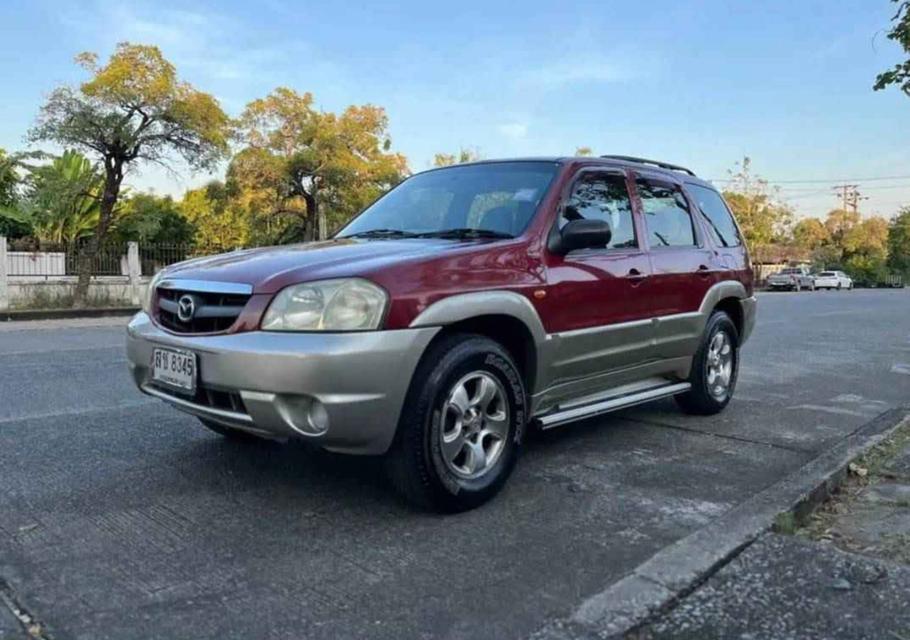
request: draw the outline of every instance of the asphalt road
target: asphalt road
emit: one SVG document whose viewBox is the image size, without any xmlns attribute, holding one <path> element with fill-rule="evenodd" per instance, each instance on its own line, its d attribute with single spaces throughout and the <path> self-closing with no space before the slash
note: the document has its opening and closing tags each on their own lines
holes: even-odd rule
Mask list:
<svg viewBox="0 0 910 640">
<path fill-rule="evenodd" d="M 723 414 L 710 418 L 684 417 L 670 400 L 534 435 L 507 489 L 492 503 L 474 512 L 445 517 L 415 512 L 400 504 L 385 484 L 375 460 L 333 455 L 296 445 L 234 444 L 205 431 L 194 420 L 136 392 L 128 378 L 123 350 L 123 321 L 50 322 L 0 325 L 0 639 L 23 637 L 8 608 L 33 615 L 48 638 L 111 638 L 519 638 L 562 616 L 663 548 L 770 485 L 887 408 L 907 401 L 910 389 L 910 290 L 761 294 L 758 327 L 746 349 L 736 398 Z"/>
</svg>

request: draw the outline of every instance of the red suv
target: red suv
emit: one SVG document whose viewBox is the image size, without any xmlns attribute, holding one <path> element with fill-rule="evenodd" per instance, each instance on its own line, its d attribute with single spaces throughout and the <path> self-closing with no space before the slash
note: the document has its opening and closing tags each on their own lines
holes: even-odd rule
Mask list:
<svg viewBox="0 0 910 640">
<path fill-rule="evenodd" d="M 516 463 L 527 427 L 547 428 L 662 397 L 675 396 L 682 410 L 698 414 L 718 413 L 731 399 L 737 378 L 739 350 L 754 325 L 753 276 L 746 248 L 732 215 L 716 189 L 683 167 L 635 158 L 612 156 L 600 158 L 547 158 L 481 162 L 431 170 L 411 177 L 366 209 L 327 242 L 249 250 L 183 262 L 160 272 L 150 284 L 147 302 L 128 327 L 129 365 L 140 389 L 200 418 L 203 424 L 222 435 L 304 439 L 335 452 L 384 455 L 394 485 L 413 502 L 443 510 L 464 510 L 485 502 L 502 487 Z"/>
</svg>

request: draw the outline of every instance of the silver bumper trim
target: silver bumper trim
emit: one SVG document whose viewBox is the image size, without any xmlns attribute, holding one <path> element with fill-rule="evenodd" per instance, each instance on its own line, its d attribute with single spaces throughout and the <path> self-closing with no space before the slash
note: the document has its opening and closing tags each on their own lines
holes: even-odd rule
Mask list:
<svg viewBox="0 0 910 640">
<path fill-rule="evenodd" d="M 206 406 L 195 403 L 164 392 L 148 384 L 142 384 L 139 389 L 145 393 L 165 401 L 177 407 L 201 417 L 211 418 L 220 421 L 228 421 L 231 423 L 244 423 L 252 425 L 253 421 L 249 415 Z"/>
</svg>

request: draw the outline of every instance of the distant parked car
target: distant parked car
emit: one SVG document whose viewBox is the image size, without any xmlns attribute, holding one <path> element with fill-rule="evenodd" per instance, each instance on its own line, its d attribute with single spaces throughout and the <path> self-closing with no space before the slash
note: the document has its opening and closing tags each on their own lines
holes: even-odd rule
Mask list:
<svg viewBox="0 0 910 640">
<path fill-rule="evenodd" d="M 814 279 L 814 285 L 816 289 L 852 289 L 854 284 L 851 278 L 841 271 L 823 271 L 816 275 Z"/>
<path fill-rule="evenodd" d="M 817 285 L 814 277 L 806 267 L 794 267 L 792 268 L 786 268 L 770 276 L 767 282 L 769 288 L 773 290 L 788 290 L 799 291 L 805 288 L 814 291 Z"/>
</svg>

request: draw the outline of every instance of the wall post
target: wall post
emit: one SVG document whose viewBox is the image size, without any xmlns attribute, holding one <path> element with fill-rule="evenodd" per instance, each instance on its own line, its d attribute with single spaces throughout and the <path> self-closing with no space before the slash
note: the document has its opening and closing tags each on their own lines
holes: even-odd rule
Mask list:
<svg viewBox="0 0 910 640">
<path fill-rule="evenodd" d="M 130 286 L 131 304 L 138 307 L 141 303 L 141 267 L 138 242 L 128 242 L 127 262 L 128 264 L 128 273 Z"/>
<path fill-rule="evenodd" d="M 7 245 L 7 238 L 4 236 L 0 236 L 0 311 L 6 311 L 9 307 L 9 284 L 8 286 L 9 277 Z"/>
</svg>

